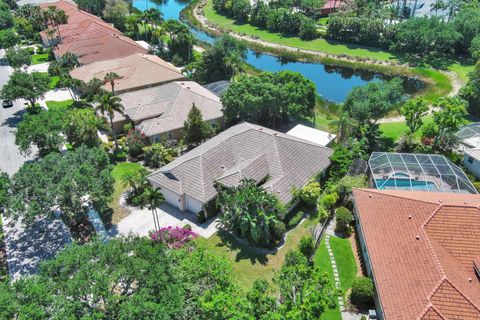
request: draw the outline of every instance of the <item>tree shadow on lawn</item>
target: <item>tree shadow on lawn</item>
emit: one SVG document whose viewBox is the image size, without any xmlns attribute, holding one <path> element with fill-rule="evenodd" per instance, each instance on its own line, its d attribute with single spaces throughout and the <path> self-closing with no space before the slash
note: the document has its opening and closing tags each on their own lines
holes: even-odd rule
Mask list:
<svg viewBox="0 0 480 320">
<path fill-rule="evenodd" d="M 217 233 L 221 241 L 221 242 L 216 245 L 218 247 L 224 247 L 228 248 L 232 252 L 237 252 L 235 258 L 235 262 L 239 262 L 242 260 L 249 259 L 252 264 L 260 263 L 262 265 L 267 265 L 269 260 L 266 253 L 255 252 L 255 250 L 247 245 L 239 242 L 237 239 L 227 232 L 220 229 Z"/>
</svg>

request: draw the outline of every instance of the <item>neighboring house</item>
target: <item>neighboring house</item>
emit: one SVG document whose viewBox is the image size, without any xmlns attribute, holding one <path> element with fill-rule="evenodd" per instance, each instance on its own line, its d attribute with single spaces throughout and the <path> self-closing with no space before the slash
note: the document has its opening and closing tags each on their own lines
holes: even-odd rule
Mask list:
<svg viewBox="0 0 480 320">
<path fill-rule="evenodd" d="M 78 7 L 73 1 L 69 1 L 61 0 L 62 1 L 51 2 L 47 2 L 39 5 L 43 10 L 51 6 L 55 6 L 56 8 L 64 11 L 68 18 L 67 24 L 75 24 L 83 22 L 87 20 L 93 20 L 105 23 L 102 19 L 94 15 L 80 9 Z"/>
<path fill-rule="evenodd" d="M 464 151 L 464 166 L 478 178 L 480 178 L 480 148 L 476 148 L 474 149 L 469 149 Z"/>
<path fill-rule="evenodd" d="M 330 164 L 331 149 L 317 144 L 260 126 L 244 122 L 234 126 L 221 133 L 160 169 L 148 177 L 153 186 L 160 187 L 167 202 L 183 211 L 187 210 L 196 213 L 204 210 L 217 194 L 215 187 L 216 183 L 228 186 L 236 186 L 244 178 L 253 179 L 264 188 L 278 196 L 281 202 L 287 204 L 292 200 L 292 189 L 301 188 L 313 177 L 324 172 Z"/>
<path fill-rule="evenodd" d="M 140 46 L 133 40 L 125 36 L 117 34 L 109 34 L 100 37 L 85 39 L 65 44 L 60 44 L 53 50 L 54 56 L 58 59 L 68 52 L 75 54 L 78 58 L 80 64 L 83 65 L 98 61 L 107 60 L 124 57 L 137 53 L 147 54 L 147 50 Z"/>
<path fill-rule="evenodd" d="M 321 9 L 321 14 L 322 16 L 326 16 L 336 11 L 341 7 L 345 5 L 345 2 L 342 0 L 327 0 Z"/>
<path fill-rule="evenodd" d="M 415 319 L 424 320 L 452 320 L 456 319 L 469 320 L 480 319 L 480 196 L 468 194 L 364 189 L 353 189 L 357 232 L 367 272 L 374 282 L 376 291 L 375 298 L 378 319 L 393 320 Z"/>
<path fill-rule="evenodd" d="M 18 6 L 21 6 L 29 4 L 30 5 L 45 5 L 54 4 L 59 2 L 59 0 L 18 0 L 17 3 Z M 73 0 L 72 1 L 68 0 L 65 0 L 65 2 L 69 2 L 72 4 L 74 4 Z"/>
<path fill-rule="evenodd" d="M 320 130 L 300 124 L 299 124 L 287 132 L 287 134 L 300 138 L 304 139 L 311 142 L 319 144 L 323 146 L 330 146 L 336 138 L 336 135 L 325 131 Z"/>
<path fill-rule="evenodd" d="M 218 97 L 197 83 L 192 81 L 174 81 L 163 85 L 124 93 L 118 95 L 121 99 L 125 110 L 123 115 L 116 113 L 114 119 L 114 130 L 121 131 L 126 123 L 131 122 L 143 133 L 153 141 L 157 141 L 163 139 L 180 139 L 183 135 L 182 130 L 189 112 L 194 104 L 202 113 L 203 119 L 213 124 L 222 125 L 223 121 L 222 105 Z"/>
<path fill-rule="evenodd" d="M 52 46 L 60 43 L 65 44 L 71 43 L 82 40 L 101 37 L 102 36 L 116 34 L 120 34 L 122 33 L 109 24 L 97 19 L 88 19 L 79 23 L 66 24 L 58 26 L 59 32 L 55 26 L 54 30 L 57 32 L 50 38 L 45 31 L 39 32 L 44 46 Z"/>
<path fill-rule="evenodd" d="M 462 150 L 474 148 L 480 148 L 480 123 L 472 123 L 467 125 L 463 126 L 455 133 L 456 137 L 460 140 L 461 145 L 459 149 Z"/>
<path fill-rule="evenodd" d="M 178 69 L 169 63 L 156 56 L 138 53 L 133 54 L 125 57 L 95 62 L 73 69 L 69 74 L 74 78 L 82 81 L 86 83 L 95 78 L 103 80 L 107 73 L 113 72 L 121 77 L 115 81 L 115 93 L 122 93 L 160 85 L 177 80 L 184 80 L 185 76 L 180 73 Z M 111 91 L 110 83 L 107 83 L 102 87 L 106 90 Z"/>
<path fill-rule="evenodd" d="M 455 165 L 442 155 L 432 154 L 415 154 L 401 153 L 373 152 L 368 162 L 372 186 L 377 189 L 410 190 L 461 193 L 468 193 L 477 194 L 478 192 L 461 168 Z"/>
</svg>

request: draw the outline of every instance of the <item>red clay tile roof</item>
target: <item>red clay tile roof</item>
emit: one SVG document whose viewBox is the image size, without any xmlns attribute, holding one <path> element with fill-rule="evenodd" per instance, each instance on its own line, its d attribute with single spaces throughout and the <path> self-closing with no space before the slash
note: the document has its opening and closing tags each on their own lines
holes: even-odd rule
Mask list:
<svg viewBox="0 0 480 320">
<path fill-rule="evenodd" d="M 56 2 L 50 3 L 45 3 L 40 5 L 41 8 L 45 9 L 51 6 L 53 6 L 64 11 L 68 17 L 68 24 L 80 23 L 87 20 L 92 20 L 99 21 L 105 23 L 102 19 L 94 15 L 82 10 L 78 8 L 76 4 L 66 1 L 60 1 Z"/>
<path fill-rule="evenodd" d="M 475 273 L 473 266 L 475 258 L 480 256 L 480 196 L 465 194 L 365 189 L 354 189 L 354 195 L 358 217 L 370 260 L 378 296 L 386 319 L 480 319 L 480 282 Z"/>
<path fill-rule="evenodd" d="M 59 25 L 58 28 L 60 30 L 61 42 L 62 44 L 66 44 L 81 40 L 100 37 L 105 35 L 114 34 L 120 34 L 122 33 L 112 26 L 102 21 L 92 20 L 85 20 L 84 22 L 78 23 Z M 45 43 L 49 42 L 45 31 L 41 31 L 40 35 Z"/>
<path fill-rule="evenodd" d="M 52 52 L 58 57 L 62 56 L 67 52 L 71 52 L 77 56 L 81 65 L 99 61 L 123 57 L 138 53 L 146 54 L 147 50 L 131 39 L 122 35 L 116 35 L 112 34 L 94 38 L 86 39 L 66 44 L 59 44 Z"/>
</svg>

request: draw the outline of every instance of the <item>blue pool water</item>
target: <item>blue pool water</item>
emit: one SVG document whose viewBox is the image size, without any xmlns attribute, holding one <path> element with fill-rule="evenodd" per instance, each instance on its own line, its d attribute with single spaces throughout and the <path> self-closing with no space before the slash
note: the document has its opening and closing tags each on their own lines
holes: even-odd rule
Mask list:
<svg viewBox="0 0 480 320">
<path fill-rule="evenodd" d="M 437 190 L 436 184 L 431 181 L 420 181 L 404 179 L 396 179 L 396 184 L 394 179 L 375 179 L 376 185 L 380 190 L 385 189 L 392 189 L 397 188 L 395 189 L 418 190 L 423 190 L 432 191 Z"/>
<path fill-rule="evenodd" d="M 386 76 L 378 73 L 363 71 L 356 71 L 350 68 L 328 66 L 320 63 L 307 63 L 296 61 L 292 61 L 279 57 L 268 54 L 259 53 L 252 50 L 248 50 L 247 57 L 247 62 L 259 70 L 272 72 L 289 70 L 302 73 L 307 78 L 313 81 L 316 86 L 318 94 L 325 99 L 335 102 L 343 102 L 353 87 L 364 85 L 369 82 L 374 82 L 383 81 L 390 78 Z M 188 5 L 189 0 L 180 1 L 178 0 L 134 0 L 133 5 L 138 9 L 142 11 L 152 7 L 157 8 L 163 12 L 165 19 L 179 19 L 180 13 L 183 8 Z M 421 88 L 422 84 L 419 80 L 404 78 L 404 88 L 407 93 L 412 93 Z M 192 30 L 197 39 L 210 43 L 216 39 L 203 32 L 193 29 Z"/>
</svg>

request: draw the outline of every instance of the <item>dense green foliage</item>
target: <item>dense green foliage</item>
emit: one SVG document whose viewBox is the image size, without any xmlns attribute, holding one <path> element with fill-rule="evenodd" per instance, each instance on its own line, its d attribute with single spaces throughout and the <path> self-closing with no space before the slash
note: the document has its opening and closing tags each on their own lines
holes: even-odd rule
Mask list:
<svg viewBox="0 0 480 320">
<path fill-rule="evenodd" d="M 355 304 L 360 306 L 364 306 L 372 303 L 374 294 L 374 288 L 373 283 L 371 279 L 366 277 L 359 277 L 354 279 L 352 283 L 352 289 L 350 297 L 351 301 Z"/>
<path fill-rule="evenodd" d="M 194 104 L 190 110 L 184 123 L 183 131 L 185 143 L 190 146 L 194 146 L 199 144 L 203 142 L 214 135 L 214 131 L 211 125 L 207 122 L 203 121 L 203 117 L 201 112 Z"/>
<path fill-rule="evenodd" d="M 14 23 L 14 21 L 13 17 L 11 13 L 11 9 L 8 4 L 3 1 L 0 1 L 0 29 L 5 29 L 13 27 Z"/>
<path fill-rule="evenodd" d="M 97 130 L 105 127 L 103 121 L 96 117 L 92 109 L 75 109 L 57 108 L 59 109 L 47 110 L 40 109 L 36 112 L 27 112 L 19 123 L 15 135 L 15 141 L 22 153 L 30 154 L 32 146 L 38 147 L 40 157 L 52 152 L 58 152 L 64 143 L 68 142 L 74 147 L 78 147 L 84 145 L 91 147 L 98 146 L 98 141 Z"/>
<path fill-rule="evenodd" d="M 321 187 L 319 182 L 317 181 L 310 181 L 309 183 L 300 189 L 293 192 L 294 196 L 301 201 L 304 205 L 312 207 L 317 203 L 317 200 L 321 193 Z"/>
<path fill-rule="evenodd" d="M 173 160 L 179 153 L 174 148 L 168 147 L 161 143 L 154 143 L 149 146 L 143 147 L 144 157 L 144 162 L 145 166 L 147 166 L 152 169 L 161 167 L 167 164 Z"/>
<path fill-rule="evenodd" d="M 243 238 L 255 246 L 274 246 L 282 237 L 285 227 L 282 221 L 285 215 L 285 210 L 280 204 L 277 197 L 257 185 L 255 181 L 243 179 L 237 187 L 228 187 L 218 186 L 218 193 L 217 202 L 223 213 L 220 219 L 222 228 L 239 234 Z"/>
<path fill-rule="evenodd" d="M 62 219 L 70 225 L 72 221 L 83 217 L 83 205 L 92 204 L 100 211 L 106 209 L 113 193 L 113 179 L 111 175 L 112 167 L 107 153 L 97 148 L 89 149 L 83 146 L 73 151 L 69 151 L 64 154 L 52 153 L 34 162 L 24 164 L 12 178 L 11 183 L 11 191 L 7 205 L 6 214 L 16 219 L 22 218 L 26 223 L 32 223 L 38 216 L 52 216 L 55 211 L 59 212 Z"/>
<path fill-rule="evenodd" d="M 165 50 L 165 46 L 161 38 L 157 47 L 157 53 L 163 58 L 167 60 L 173 61 L 174 64 L 179 65 L 185 65 L 193 60 L 193 44 L 195 43 L 195 39 L 188 26 L 183 23 L 176 20 L 168 20 L 163 23 L 162 29 L 168 36 L 167 44 L 168 50 Z"/>
<path fill-rule="evenodd" d="M 274 73 L 262 73 L 257 76 L 252 76 L 242 75 L 236 78 L 229 88 L 222 96 L 223 109 L 225 120 L 227 125 L 232 125 L 242 121 L 247 121 L 263 125 L 274 128 L 279 124 L 287 122 L 292 118 L 310 117 L 313 116 L 316 99 L 316 92 L 315 85 L 309 80 L 305 78 L 299 73 L 288 71 L 283 71 Z"/>
<path fill-rule="evenodd" d="M 469 75 L 469 79 L 467 83 L 462 87 L 458 95 L 468 103 L 468 111 L 476 116 L 480 115 L 480 78 L 478 72 L 471 72 Z"/>
<path fill-rule="evenodd" d="M 350 210 L 344 207 L 338 207 L 335 212 L 336 220 L 336 224 L 335 231 L 345 235 L 348 236 L 352 233 L 351 232 L 352 228 L 351 228 L 350 224 L 353 219 L 352 212 L 351 214 Z"/>
<path fill-rule="evenodd" d="M 6 49 L 6 57 L 10 66 L 15 69 L 21 68 L 21 67 L 25 66 L 29 66 L 31 63 L 31 59 L 29 51 L 25 49 L 18 49 L 13 47 Z"/>
<path fill-rule="evenodd" d="M 132 129 L 127 133 L 125 141 L 127 150 L 128 153 L 131 158 L 136 159 L 141 155 L 142 155 L 143 151 L 144 148 L 149 145 L 149 141 L 145 134 L 138 130 L 134 129 Z"/>
<path fill-rule="evenodd" d="M 103 18 L 108 22 L 111 22 L 116 28 L 122 32 L 126 30 L 126 21 L 127 17 L 130 13 L 130 5 L 126 1 L 122 0 L 106 0 L 102 13 Z"/>
<path fill-rule="evenodd" d="M 242 44 L 238 42 L 232 37 L 228 35 L 225 35 L 215 41 L 213 45 L 208 47 L 202 54 L 200 58 L 190 64 L 187 69 L 191 71 L 193 79 L 201 83 L 207 83 L 222 80 L 230 80 L 235 75 L 242 71 L 242 65 L 246 57 L 246 47 Z"/>
<path fill-rule="evenodd" d="M 10 180 L 8 176 L 5 172 L 0 171 L 0 212 L 2 212 L 4 208 L 7 203 L 9 190 L 10 182 Z M 1 228 L 1 220 L 0 222 L 0 230 Z"/>
<path fill-rule="evenodd" d="M 262 2 L 258 2 L 251 7 L 249 0 L 228 1 L 230 0 L 213 0 L 213 7 L 217 12 L 232 18 L 239 22 L 249 22 L 253 25 L 263 29 L 266 29 L 272 32 L 279 32 L 286 35 L 298 36 L 302 39 L 307 40 L 311 40 L 317 38 L 318 34 L 315 22 L 311 17 L 315 17 L 322 6 L 324 1 L 310 1 L 306 0 L 300 1 L 294 1 L 297 3 L 286 3 L 274 2 L 271 6 Z M 291 6 L 296 6 L 300 10 L 291 10 Z"/>
<path fill-rule="evenodd" d="M 311 235 L 309 235 L 301 238 L 298 250 L 308 259 L 312 256 L 315 251 L 315 246 L 314 241 Z"/>
<path fill-rule="evenodd" d="M 433 118 L 435 126 L 435 130 L 434 147 L 449 150 L 451 149 L 450 143 L 454 137 L 454 133 L 457 132 L 461 125 L 464 124 L 464 118 L 467 114 L 465 101 L 462 100 L 456 97 L 450 97 L 446 98 L 440 98 L 435 105 L 439 110 L 433 112 Z"/>
<path fill-rule="evenodd" d="M 106 1 L 104 0 L 75 0 L 75 2 L 78 6 L 81 9 L 91 13 L 97 16 L 101 16 L 103 11 L 105 7 Z"/>
<path fill-rule="evenodd" d="M 422 127 L 423 123 L 422 118 L 425 116 L 429 109 L 428 103 L 422 98 L 416 99 L 410 99 L 404 104 L 400 110 L 400 113 L 405 117 L 405 121 L 410 130 L 412 134 Z"/>
<path fill-rule="evenodd" d="M 3 87 L 0 92 L 0 95 L 3 99 L 14 100 L 22 98 L 30 102 L 32 108 L 34 108 L 37 100 L 49 90 L 49 83 L 50 81 L 48 75 L 42 73 L 36 72 L 29 73 L 21 71 L 15 71 L 10 77 L 7 83 Z"/>
</svg>

